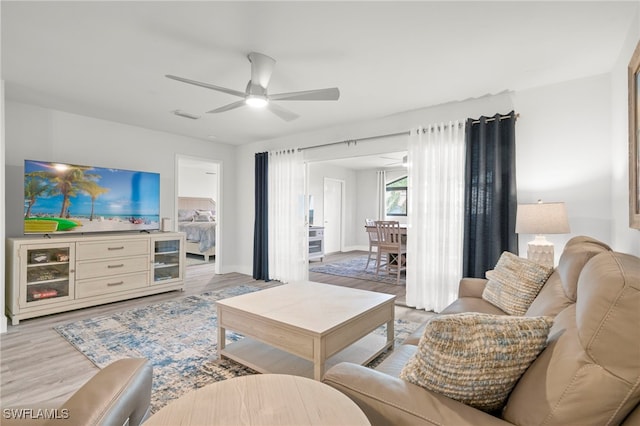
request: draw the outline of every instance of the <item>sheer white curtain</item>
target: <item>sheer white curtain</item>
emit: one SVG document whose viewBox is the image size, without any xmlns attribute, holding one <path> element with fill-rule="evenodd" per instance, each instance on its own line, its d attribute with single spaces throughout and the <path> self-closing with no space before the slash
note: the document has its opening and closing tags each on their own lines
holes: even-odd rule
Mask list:
<svg viewBox="0 0 640 426">
<path fill-rule="evenodd" d="M 411 130 L 408 147 L 408 215 L 406 300 L 408 305 L 420 309 L 440 311 L 455 299 L 462 270 L 464 208 L 465 133 L 464 124 L 457 121 Z"/>
<path fill-rule="evenodd" d="M 386 214 L 386 171 L 380 170 L 376 172 L 377 189 L 376 196 L 377 207 L 376 214 L 376 220 L 385 220 Z"/>
<path fill-rule="evenodd" d="M 271 279 L 283 282 L 290 282 L 308 279 L 307 248 L 308 231 L 305 221 L 305 170 L 302 153 L 295 149 L 269 152 L 268 177 L 269 204 L 268 211 L 269 259 L 269 274 Z"/>
</svg>

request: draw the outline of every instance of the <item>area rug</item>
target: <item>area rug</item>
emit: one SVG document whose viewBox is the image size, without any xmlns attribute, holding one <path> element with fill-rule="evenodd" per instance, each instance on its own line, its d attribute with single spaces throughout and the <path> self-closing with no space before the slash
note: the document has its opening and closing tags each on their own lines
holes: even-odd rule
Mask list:
<svg viewBox="0 0 640 426">
<path fill-rule="evenodd" d="M 112 362 L 122 358 L 135 357 L 146 357 L 153 365 L 153 383 L 151 411 L 155 412 L 172 400 L 192 390 L 220 380 L 255 373 L 254 371 L 233 361 L 217 359 L 217 319 L 215 301 L 225 298 L 260 290 L 254 286 L 243 285 L 235 287 L 213 291 L 199 295 L 187 296 L 174 300 L 133 309 L 119 313 L 104 315 L 57 326 L 55 330 L 98 367 L 103 368 Z M 396 341 L 400 342 L 418 327 L 418 323 L 397 320 L 395 325 Z M 239 334 L 227 331 L 227 340 L 236 341 L 243 337 Z M 387 354 L 383 354 L 370 364 L 378 364 Z M 385 336 L 384 327 L 374 331 Z"/>
<path fill-rule="evenodd" d="M 308 269 L 311 272 L 315 272 L 366 280 L 386 283 L 396 285 L 396 276 L 387 274 L 381 270 L 380 275 L 376 275 L 375 264 L 375 258 L 369 264 L 369 268 L 365 269 L 368 255 L 350 258 L 346 260 L 314 266 Z M 404 273 L 401 273 L 400 282 L 401 285 L 406 285 L 406 278 Z"/>
</svg>

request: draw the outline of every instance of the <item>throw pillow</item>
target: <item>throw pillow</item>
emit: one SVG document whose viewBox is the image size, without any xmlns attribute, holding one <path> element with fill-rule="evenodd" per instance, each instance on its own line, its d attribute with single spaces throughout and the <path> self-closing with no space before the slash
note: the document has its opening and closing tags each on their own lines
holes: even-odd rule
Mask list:
<svg viewBox="0 0 640 426">
<path fill-rule="evenodd" d="M 483 299 L 498 307 L 510 315 L 524 315 L 546 281 L 553 272 L 553 268 L 549 268 L 507 252 L 503 252 L 493 270 L 485 272 L 488 280 L 482 295 Z"/>
<path fill-rule="evenodd" d="M 462 313 L 437 316 L 430 320 L 419 342 L 417 351 L 402 369 L 400 378 L 484 411 L 490 412 L 503 407 L 511 391 L 521 376 L 545 347 L 548 333 L 553 321 L 551 317 L 516 317 L 475 313 Z"/>
</svg>

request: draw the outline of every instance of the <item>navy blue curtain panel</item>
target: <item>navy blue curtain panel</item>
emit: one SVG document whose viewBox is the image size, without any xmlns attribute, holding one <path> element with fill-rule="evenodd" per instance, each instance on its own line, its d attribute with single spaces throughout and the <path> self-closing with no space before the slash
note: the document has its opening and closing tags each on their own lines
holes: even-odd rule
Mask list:
<svg viewBox="0 0 640 426">
<path fill-rule="evenodd" d="M 269 281 L 268 231 L 268 152 L 255 153 L 255 211 L 254 234 L 253 269 L 253 278 L 257 280 Z"/>
<path fill-rule="evenodd" d="M 492 117 L 481 117 L 477 119 L 468 119 L 466 125 L 465 215 L 464 232 L 463 276 L 484 278 L 486 271 L 493 268 L 503 251 L 508 251 L 518 255 L 518 240 L 515 228 L 517 204 L 515 150 L 515 129 L 516 115 L 513 111 L 506 115 L 498 114 Z"/>
</svg>

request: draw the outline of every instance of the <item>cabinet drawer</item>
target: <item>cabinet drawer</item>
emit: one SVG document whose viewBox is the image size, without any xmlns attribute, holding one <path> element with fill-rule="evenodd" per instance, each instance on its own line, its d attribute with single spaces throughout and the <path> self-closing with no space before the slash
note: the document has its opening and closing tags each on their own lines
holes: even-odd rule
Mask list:
<svg viewBox="0 0 640 426">
<path fill-rule="evenodd" d="M 149 253 L 149 241 L 146 239 L 138 240 L 119 240 L 95 242 L 81 242 L 77 244 L 76 260 L 99 259 L 143 255 Z"/>
<path fill-rule="evenodd" d="M 76 297 L 81 298 L 104 295 L 106 294 L 140 288 L 148 286 L 148 274 L 146 273 L 140 273 L 114 276 L 109 278 L 103 278 L 88 280 L 76 280 Z"/>
<path fill-rule="evenodd" d="M 149 260 L 148 256 L 133 257 L 115 258 L 106 260 L 78 261 L 76 265 L 76 279 L 84 279 L 102 277 L 106 277 L 114 275 L 126 274 L 136 272 L 146 272 L 149 268 Z"/>
</svg>

